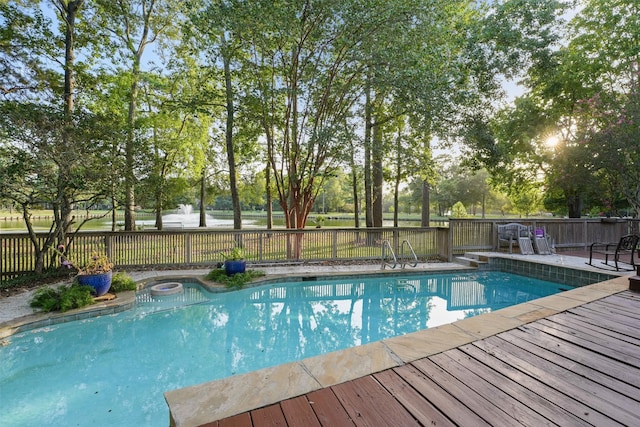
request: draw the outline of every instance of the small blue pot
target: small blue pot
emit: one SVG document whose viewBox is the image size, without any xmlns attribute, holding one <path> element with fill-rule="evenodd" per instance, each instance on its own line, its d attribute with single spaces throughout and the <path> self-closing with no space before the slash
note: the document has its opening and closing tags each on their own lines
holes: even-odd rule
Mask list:
<svg viewBox="0 0 640 427">
<path fill-rule="evenodd" d="M 224 262 L 225 270 L 227 276 L 231 276 L 238 273 L 244 273 L 246 269 L 246 260 L 228 260 Z"/>
<path fill-rule="evenodd" d="M 112 278 L 112 272 L 110 271 L 105 273 L 100 274 L 80 275 L 77 276 L 78 283 L 82 285 L 87 285 L 93 287 L 95 292 L 95 296 L 101 296 L 107 293 L 111 286 Z"/>
</svg>

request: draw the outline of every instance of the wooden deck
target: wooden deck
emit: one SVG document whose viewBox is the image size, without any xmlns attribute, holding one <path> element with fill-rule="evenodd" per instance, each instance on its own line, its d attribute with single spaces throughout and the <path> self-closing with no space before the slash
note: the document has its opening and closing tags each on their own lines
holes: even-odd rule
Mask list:
<svg viewBox="0 0 640 427">
<path fill-rule="evenodd" d="M 570 426 L 640 426 L 640 293 L 625 291 L 525 325 L 515 329 L 425 358 L 396 368 L 387 370 L 204 425 L 208 427 L 319 426 L 516 426 L 520 425 L 535 426 L 551 425 Z"/>
</svg>

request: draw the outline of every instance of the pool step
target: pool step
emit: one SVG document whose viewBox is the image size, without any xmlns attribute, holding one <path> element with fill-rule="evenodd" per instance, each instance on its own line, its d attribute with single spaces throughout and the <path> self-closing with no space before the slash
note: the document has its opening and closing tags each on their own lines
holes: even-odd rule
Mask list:
<svg viewBox="0 0 640 427">
<path fill-rule="evenodd" d="M 463 265 L 480 269 L 486 269 L 488 266 L 488 259 L 486 256 L 482 256 L 477 254 L 466 253 L 462 256 L 454 257 L 454 262 L 456 262 Z"/>
</svg>

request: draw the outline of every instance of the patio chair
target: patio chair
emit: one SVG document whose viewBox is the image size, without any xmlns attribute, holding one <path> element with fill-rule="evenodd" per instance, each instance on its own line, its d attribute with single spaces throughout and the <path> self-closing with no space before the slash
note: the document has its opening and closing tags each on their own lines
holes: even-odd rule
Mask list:
<svg viewBox="0 0 640 427">
<path fill-rule="evenodd" d="M 528 255 L 534 254 L 534 251 L 531 240 L 531 230 L 529 226 L 517 223 L 508 223 L 510 224 L 501 225 L 497 225 L 498 239 L 497 251 L 500 251 L 502 242 L 508 244 L 510 255 L 513 251 L 513 245 L 515 244 L 519 247 L 521 254 Z"/>
<path fill-rule="evenodd" d="M 551 255 L 553 252 L 551 248 L 550 239 L 544 227 L 540 228 L 536 228 L 533 235 L 533 240 L 535 249 L 538 254 L 543 255 Z"/>
<path fill-rule="evenodd" d="M 596 267 L 598 266 L 593 265 L 593 254 L 601 254 L 605 256 L 605 261 L 601 263 L 613 267 L 618 271 L 621 269 L 627 271 L 632 271 L 636 265 L 635 259 L 635 255 L 640 237 L 637 235 L 624 235 L 618 242 L 606 243 L 595 242 L 590 245 L 590 251 L 588 264 Z M 619 265 L 620 262 L 625 264 L 629 264 L 632 268 L 621 268 Z M 629 261 L 620 259 L 622 255 L 629 255 Z M 609 264 L 609 257 L 612 257 L 614 265 Z"/>
</svg>

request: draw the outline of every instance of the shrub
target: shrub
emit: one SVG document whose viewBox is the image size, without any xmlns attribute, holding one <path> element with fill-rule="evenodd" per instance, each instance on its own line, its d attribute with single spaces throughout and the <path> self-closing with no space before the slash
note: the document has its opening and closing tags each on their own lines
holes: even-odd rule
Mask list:
<svg viewBox="0 0 640 427">
<path fill-rule="evenodd" d="M 241 289 L 255 278 L 264 276 L 264 271 L 248 270 L 243 273 L 237 273 L 231 276 L 227 276 L 224 268 L 216 268 L 209 272 L 205 277 L 206 279 L 223 284 L 228 288 L 237 289 Z"/>
<path fill-rule="evenodd" d="M 126 291 L 137 291 L 137 284 L 127 273 L 120 272 L 113 275 L 111 284 L 110 291 L 116 293 Z"/>
<path fill-rule="evenodd" d="M 30 306 L 36 308 L 41 308 L 44 312 L 59 311 L 64 312 L 73 309 L 82 307 L 93 304 L 94 301 L 91 295 L 93 288 L 89 286 L 85 286 L 73 284 L 69 286 L 61 286 L 57 288 L 45 287 L 40 288 L 35 292 L 32 300 Z"/>
<path fill-rule="evenodd" d="M 468 215 L 463 203 L 459 201 L 453 205 L 452 210 L 452 217 L 455 218 L 466 218 Z"/>
</svg>

